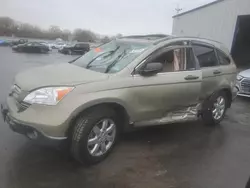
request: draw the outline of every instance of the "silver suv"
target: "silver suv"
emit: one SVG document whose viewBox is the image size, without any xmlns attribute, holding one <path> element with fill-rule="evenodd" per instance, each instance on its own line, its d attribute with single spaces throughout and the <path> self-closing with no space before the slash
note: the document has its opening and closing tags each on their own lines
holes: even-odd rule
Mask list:
<svg viewBox="0 0 250 188">
<path fill-rule="evenodd" d="M 237 76 L 236 86 L 239 91 L 238 94 L 238 96 L 246 97 L 250 97 L 250 69 L 246 69 L 248 70 L 241 71 Z"/>
<path fill-rule="evenodd" d="M 190 121 L 201 117 L 207 125 L 216 125 L 223 119 L 226 111 L 231 105 L 233 99 L 238 91 L 235 87 L 236 69 L 234 62 L 226 48 L 218 42 L 197 38 L 164 36 L 160 35 L 132 36 L 120 38 L 93 49 L 81 57 L 67 64 L 59 64 L 36 68 L 19 73 L 15 78 L 14 84 L 8 97 L 6 105 L 1 105 L 1 110 L 4 118 L 12 130 L 25 135 L 31 139 L 41 142 L 56 144 L 66 141 L 74 158 L 82 163 L 96 163 L 104 159 L 111 151 L 118 139 L 121 132 L 127 128 L 133 127 L 148 126 Z"/>
</svg>

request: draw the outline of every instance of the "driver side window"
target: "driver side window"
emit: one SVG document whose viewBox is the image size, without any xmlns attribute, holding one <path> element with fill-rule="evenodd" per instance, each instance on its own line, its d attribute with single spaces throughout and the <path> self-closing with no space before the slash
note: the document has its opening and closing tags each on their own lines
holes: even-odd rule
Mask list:
<svg viewBox="0 0 250 188">
<path fill-rule="evenodd" d="M 190 48 L 177 48 L 167 51 L 164 52 L 157 55 L 148 62 L 153 62 L 162 63 L 163 65 L 163 69 L 161 73 L 170 72 L 177 72 L 181 71 L 194 70 L 196 66 L 195 65 L 195 60 L 192 49 Z"/>
</svg>

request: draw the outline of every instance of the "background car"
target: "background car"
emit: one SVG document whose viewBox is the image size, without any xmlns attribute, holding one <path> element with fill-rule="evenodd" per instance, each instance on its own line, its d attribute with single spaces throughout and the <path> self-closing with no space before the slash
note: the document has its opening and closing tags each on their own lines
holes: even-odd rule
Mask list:
<svg viewBox="0 0 250 188">
<path fill-rule="evenodd" d="M 12 47 L 13 50 L 17 52 L 35 53 L 46 53 L 50 51 L 49 47 L 48 46 L 38 42 L 29 42 L 31 43 L 22 44 L 15 46 Z"/>
<path fill-rule="evenodd" d="M 9 46 L 10 44 L 10 42 L 5 40 L 0 40 L 0 46 Z"/>
<path fill-rule="evenodd" d="M 59 50 L 57 50 L 61 53 L 71 55 L 75 54 L 82 55 L 89 51 L 90 49 L 90 45 L 87 43 L 78 43 L 72 46 L 66 46 Z"/>
<path fill-rule="evenodd" d="M 19 39 L 21 40 L 13 41 L 11 42 L 11 46 L 15 46 L 16 45 L 28 43 L 28 39 Z"/>
<path fill-rule="evenodd" d="M 53 48 L 52 47 L 53 44 L 52 44 L 48 42 L 40 42 L 41 44 L 45 45 L 49 48 L 50 52 Z"/>
<path fill-rule="evenodd" d="M 238 96 L 250 97 L 250 69 L 246 69 L 248 70 L 245 70 L 241 72 L 237 75 L 237 83 L 236 85 L 239 91 L 238 94 Z"/>
<path fill-rule="evenodd" d="M 52 49 L 63 49 L 61 48 L 66 47 L 66 44 L 62 42 L 59 42 L 51 44 Z"/>
</svg>

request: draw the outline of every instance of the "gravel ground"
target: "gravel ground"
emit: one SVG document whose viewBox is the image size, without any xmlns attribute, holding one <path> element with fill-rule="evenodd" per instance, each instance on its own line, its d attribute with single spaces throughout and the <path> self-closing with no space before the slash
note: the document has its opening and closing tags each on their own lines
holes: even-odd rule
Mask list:
<svg viewBox="0 0 250 188">
<path fill-rule="evenodd" d="M 114 151 L 104 162 L 92 167 L 83 167 L 67 157 L 65 153 L 54 149 L 41 147 L 30 141 L 23 136 L 13 132 L 9 128 L 0 117 L 0 188 L 60 188 L 79 187 L 96 188 L 100 187 L 105 188 L 110 188 L 114 187 L 123 188 L 195 188 L 239 188 L 244 187 L 250 174 L 250 99 L 238 98 L 234 103 L 228 112 L 226 118 L 219 127 L 205 127 L 201 122 L 197 122 L 169 125 L 151 128 L 147 128 L 124 134 L 120 142 L 117 146 Z M 59 54 L 55 51 L 49 54 L 24 54 L 14 53 L 8 48 L 0 47 L 0 101 L 4 101 L 11 85 L 14 75 L 19 71 L 32 67 L 61 62 L 65 63 L 75 57 L 67 56 Z"/>
</svg>

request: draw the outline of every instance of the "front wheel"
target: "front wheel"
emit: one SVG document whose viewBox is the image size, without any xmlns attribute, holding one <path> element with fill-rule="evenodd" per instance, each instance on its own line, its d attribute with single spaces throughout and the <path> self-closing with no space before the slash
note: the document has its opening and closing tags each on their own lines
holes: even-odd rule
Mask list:
<svg viewBox="0 0 250 188">
<path fill-rule="evenodd" d="M 76 124 L 73 130 L 71 148 L 71 153 L 74 158 L 78 161 L 84 164 L 93 164 L 97 163 L 101 161 L 106 157 L 107 157 L 113 148 L 117 140 L 120 131 L 118 123 L 118 119 L 117 119 L 114 111 L 108 108 L 103 109 L 96 109 L 80 117 L 76 120 Z"/>
<path fill-rule="evenodd" d="M 228 101 L 227 97 L 224 92 L 218 92 L 207 100 L 204 105 L 204 109 L 202 113 L 202 118 L 205 124 L 208 125 L 216 125 L 218 124 L 224 119 L 226 111 L 228 107 Z"/>
<path fill-rule="evenodd" d="M 68 55 L 72 55 L 72 51 L 70 50 L 68 50 L 67 53 Z"/>
<path fill-rule="evenodd" d="M 47 50 L 43 49 L 44 48 L 40 48 L 40 53 L 47 53 Z"/>
</svg>

